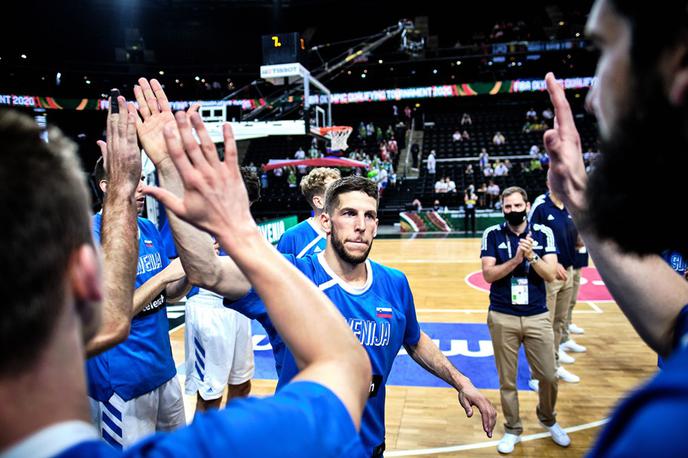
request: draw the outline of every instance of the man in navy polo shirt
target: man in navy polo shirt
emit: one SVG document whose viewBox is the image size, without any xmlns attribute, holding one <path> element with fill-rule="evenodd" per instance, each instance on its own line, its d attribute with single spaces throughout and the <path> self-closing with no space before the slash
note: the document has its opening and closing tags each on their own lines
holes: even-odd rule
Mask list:
<svg viewBox="0 0 688 458">
<path fill-rule="evenodd" d="M 556 356 L 557 376 L 565 382 L 574 383 L 580 382 L 580 378 L 562 367 L 560 363 L 572 364 L 576 360 L 560 348 L 564 326 L 566 325 L 573 289 L 573 267 L 578 237 L 578 233 L 571 217 L 561 200 L 552 191 L 537 197 L 534 202 L 529 217 L 530 224 L 541 224 L 550 228 L 554 235 L 558 251 L 558 262 L 554 281 L 546 283 L 547 299 L 547 306 L 550 312 L 554 333 L 554 351 Z M 585 347 L 579 346 L 575 351 L 586 351 Z"/>
<path fill-rule="evenodd" d="M 518 187 L 508 187 L 501 195 L 502 208 L 507 222 L 488 228 L 483 234 L 481 251 L 483 278 L 491 284 L 488 320 L 500 382 L 501 403 L 505 419 L 505 435 L 500 441 L 497 448 L 500 453 L 511 453 L 518 442 L 523 429 L 519 414 L 518 394 L 516 384 L 518 352 L 522 342 L 532 373 L 539 383 L 537 415 L 539 420 L 550 432 L 555 443 L 564 447 L 570 445 L 570 439 L 556 421 L 555 407 L 558 389 L 553 348 L 554 337 L 549 313 L 547 309 L 545 283 L 554 279 L 557 265 L 557 249 L 551 229 L 541 224 L 530 225 L 525 216 L 530 208 L 525 190 Z"/>
</svg>

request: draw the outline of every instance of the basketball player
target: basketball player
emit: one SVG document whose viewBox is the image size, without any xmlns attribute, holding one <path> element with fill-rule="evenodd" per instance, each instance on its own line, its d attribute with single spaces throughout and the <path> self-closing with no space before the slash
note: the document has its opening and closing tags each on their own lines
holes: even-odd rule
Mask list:
<svg viewBox="0 0 688 458">
<path fill-rule="evenodd" d="M 286 259 L 315 283 L 336 305 L 369 355 L 373 368 L 370 398 L 364 410 L 361 431 L 362 442 L 368 456 L 381 456 L 385 448 L 384 408 L 385 404 L 385 385 L 395 357 L 403 344 L 416 363 L 457 389 L 460 404 L 470 418 L 475 405 L 482 415 L 483 428 L 490 438 L 496 419 L 495 407 L 447 359 L 427 335 L 421 331 L 417 321 L 411 290 L 403 273 L 367 260 L 377 228 L 378 187 L 372 181 L 359 177 L 348 177 L 332 183 L 326 192 L 325 207 L 320 222 L 327 235 L 327 245 L 324 252 L 298 259 L 292 255 L 285 255 Z M 237 269 L 229 259 L 214 255 L 209 237 L 180 223 L 174 214 L 180 210 L 174 203 L 174 195 L 185 193 L 173 171 L 165 167 L 164 150 L 155 159 L 164 189 L 152 188 L 146 191 L 158 198 L 167 208 L 174 236 L 178 243 L 180 256 L 190 280 L 229 298 L 236 295 Z M 279 376 L 278 391 L 298 373 L 298 360 L 284 347 L 279 334 L 261 301 L 255 300 L 255 292 L 239 301 L 226 300 L 225 303 L 251 318 L 259 320 L 268 333 L 272 344 Z M 169 155 L 178 156 L 185 150 L 215 158 L 217 153 L 199 115 L 180 113 L 175 116 L 183 142 L 168 143 Z M 225 143 L 225 151 L 235 156 L 237 147 L 232 140 Z M 192 134 L 192 125 L 201 140 L 200 147 Z"/>
<path fill-rule="evenodd" d="M 261 235 L 248 210 L 248 201 L 233 154 L 224 163 L 195 160 L 191 167 L 188 157 L 175 158 L 186 186 L 185 200 L 174 207 L 189 221 L 192 215 L 199 227 L 213 234 L 262 296 L 273 321 L 300 364 L 300 374 L 276 396 L 263 399 L 236 400 L 227 410 L 197 417 L 193 425 L 173 433 L 156 434 L 121 452 L 102 441 L 89 421 L 83 345 L 95 334 L 101 320 L 99 302 L 103 297 L 98 256 L 92 242 L 87 189 L 75 155 L 59 132 L 51 128 L 49 144 L 42 141 L 34 120 L 12 111 L 0 112 L 0 183 L 0 208 L 12 209 L 12 217 L 1 225 L 0 267 L 4 278 L 0 342 L 5 350 L 0 355 L 0 453 L 9 457 L 106 457 L 183 456 L 214 457 L 237 456 L 316 457 L 362 456 L 357 432 L 370 381 L 370 366 L 365 353 L 328 299 L 271 248 Z M 105 220 L 128 219 L 133 237 L 136 218 L 133 196 L 141 171 L 127 169 L 140 153 L 136 143 L 135 111 L 132 105 L 128 116 L 110 115 L 109 191 Z M 136 251 L 120 261 L 136 266 Z M 122 100 L 121 114 L 128 112 Z M 119 417 L 111 422 L 119 428 Z M 129 281 L 134 282 L 134 269 Z"/>
<path fill-rule="evenodd" d="M 117 448 L 126 447 L 155 432 L 173 430 L 185 424 L 184 404 L 172 354 L 166 310 L 166 302 L 180 299 L 189 289 L 180 261 L 169 264 L 159 232 L 152 222 L 139 216 L 137 222 L 138 258 L 135 285 L 133 312 L 129 336 L 123 343 L 87 361 L 87 368 L 93 420 L 104 440 Z M 107 199 L 109 176 L 102 160 L 97 160 L 94 172 L 95 180 Z M 107 224 L 100 212 L 93 216 L 93 238 L 99 243 Z M 136 203 L 137 214 L 141 213 L 144 205 L 143 178 L 139 169 L 141 179 L 132 196 Z"/>
<path fill-rule="evenodd" d="M 592 7 L 586 27 L 586 34 L 600 50 L 596 84 L 588 94 L 587 106 L 597 116 L 603 152 L 588 180 L 582 158 L 580 140 L 571 110 L 562 88 L 551 73 L 546 76 L 546 83 L 556 114 L 555 128 L 545 132 L 544 141 L 551 159 L 549 181 L 572 215 L 597 269 L 618 304 L 645 342 L 663 356 L 670 356 L 661 372 L 619 406 L 599 437 L 590 456 L 684 456 L 686 447 L 681 439 L 688 421 L 688 388 L 685 382 L 688 369 L 688 349 L 685 344 L 688 334 L 688 284 L 657 254 L 669 247 L 688 253 L 688 244 L 684 226 L 676 223 L 674 215 L 685 213 L 678 198 L 657 199 L 648 189 L 662 189 L 665 196 L 682 196 L 685 189 L 685 171 L 688 167 L 688 58 L 688 21 L 686 0 L 665 2 L 655 9 L 639 3 L 616 0 L 597 0 Z M 652 221 L 647 224 L 629 224 L 639 212 L 651 211 Z"/>
<path fill-rule="evenodd" d="M 326 245 L 326 236 L 320 225 L 320 216 L 323 212 L 326 188 L 332 183 L 342 177 L 338 169 L 320 167 L 313 169 L 301 179 L 300 188 L 302 194 L 314 212 L 313 216 L 286 231 L 280 239 L 277 245 L 277 250 L 285 254 L 293 254 L 298 258 L 323 251 Z"/>
<path fill-rule="evenodd" d="M 254 359 L 250 320 L 245 316 L 231 309 L 224 307 L 222 297 L 205 288 L 196 288 L 197 292 L 187 294 L 184 335 L 185 339 L 186 368 L 185 391 L 187 395 L 196 395 L 196 413 L 212 408 L 217 409 L 221 407 L 223 392 L 227 386 L 227 402 L 235 398 L 249 396 L 251 389 L 251 379 L 254 373 Z M 245 167 L 241 167 L 241 173 L 251 206 L 260 196 L 260 185 L 257 175 Z M 227 255 L 221 249 L 220 254 Z"/>
</svg>

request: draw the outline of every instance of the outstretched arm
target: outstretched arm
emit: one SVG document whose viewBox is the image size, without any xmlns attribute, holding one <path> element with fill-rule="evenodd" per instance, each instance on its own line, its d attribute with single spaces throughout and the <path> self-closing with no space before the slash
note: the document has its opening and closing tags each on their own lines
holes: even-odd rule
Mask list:
<svg viewBox="0 0 688 458">
<path fill-rule="evenodd" d="M 210 290 L 230 299 L 237 299 L 246 294 L 250 285 L 230 258 L 217 256 L 213 248 L 213 241 L 209 235 L 180 220 L 173 212 L 167 211 L 174 240 L 188 279 L 190 283 Z M 156 166 L 162 187 L 179 197 L 183 197 L 183 187 L 178 173 L 168 155 L 163 133 L 164 125 L 177 126 L 164 90 L 156 79 L 149 81 L 141 77 L 134 89 L 135 96 L 139 105 L 139 112 L 142 118 L 137 125 L 139 136 L 145 152 Z M 196 111 L 193 107 L 190 112 Z"/>
<path fill-rule="evenodd" d="M 101 241 L 103 256 L 104 289 L 103 318 L 99 332 L 86 345 L 86 353 L 89 358 L 122 342 L 128 337 L 131 317 L 138 251 L 136 213 L 134 197 L 135 190 L 140 178 L 141 161 L 136 139 L 136 129 L 135 125 L 136 113 L 133 105 L 127 104 L 123 96 L 111 101 L 111 110 L 108 116 L 106 131 L 106 142 L 99 142 L 105 167 L 108 172 L 108 188 L 103 207 Z M 112 113 L 112 104 L 117 104 L 119 113 Z"/>
<path fill-rule="evenodd" d="M 214 236 L 257 291 L 264 303 L 273 324 L 295 357 L 301 371 L 294 380 L 309 380 L 327 387 L 341 400 L 358 428 L 368 392 L 371 376 L 371 368 L 367 355 L 336 308 L 323 293 L 270 245 L 262 236 L 250 213 L 247 194 L 237 162 L 237 150 L 231 128 L 227 123 L 224 127 L 225 147 L 225 161 L 221 162 L 198 114 L 176 113 L 177 129 L 170 125 L 165 127 L 165 139 L 170 156 L 180 175 L 184 187 L 183 200 L 162 188 L 147 188 L 145 192 L 157 198 L 173 213 L 183 220 Z M 192 124 L 201 140 L 200 146 L 192 134 Z"/>
<path fill-rule="evenodd" d="M 579 227 L 580 233 L 603 280 L 623 312 L 646 343 L 660 354 L 667 355 L 672 349 L 675 321 L 680 311 L 688 302 L 688 284 L 682 279 L 657 255 L 640 257 L 622 252 L 612 241 L 602 240 L 580 223 L 586 210 L 585 193 L 587 182 L 580 141 L 571 110 L 563 89 L 556 81 L 552 72 L 546 75 L 547 88 L 555 111 L 555 127 L 544 133 L 544 142 L 551 160 L 548 176 L 553 190 L 561 198 Z"/>
<path fill-rule="evenodd" d="M 443 380 L 458 391 L 458 398 L 468 417 L 472 417 L 473 413 L 472 405 L 477 407 L 482 417 L 483 428 L 488 437 L 492 437 L 492 432 L 496 423 L 496 411 L 494 407 L 473 385 L 469 379 L 458 371 L 425 333 L 421 332 L 419 342 L 414 346 L 406 346 L 407 353 L 424 369 Z"/>
</svg>

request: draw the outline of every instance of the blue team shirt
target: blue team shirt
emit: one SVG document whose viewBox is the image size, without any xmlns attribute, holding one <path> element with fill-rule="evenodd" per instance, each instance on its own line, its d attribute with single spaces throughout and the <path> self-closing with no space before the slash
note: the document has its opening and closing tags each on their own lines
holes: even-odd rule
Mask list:
<svg viewBox="0 0 688 458">
<path fill-rule="evenodd" d="M 558 262 L 566 268 L 574 265 L 576 253 L 576 244 L 578 236 L 578 232 L 570 215 L 565 207 L 561 209 L 556 206 L 552 201 L 548 193 L 543 195 L 538 196 L 533 203 L 529 217 L 530 224 L 543 224 L 549 227 L 553 231 L 558 252 Z"/>
<path fill-rule="evenodd" d="M 321 385 L 311 382 L 296 382 L 285 387 L 275 396 L 261 399 L 255 398 L 235 399 L 223 410 L 216 410 L 197 415 L 191 425 L 170 433 L 159 433 L 149 437 L 123 451 L 116 450 L 102 441 L 95 440 L 79 443 L 60 454 L 55 458 L 92 457 L 114 458 L 163 457 L 283 457 L 300 458 L 345 457 L 359 458 L 365 456 L 361 443 L 349 413 L 336 395 Z"/>
<path fill-rule="evenodd" d="M 138 397 L 155 389 L 174 377 L 176 373 L 169 337 L 169 327 L 166 311 L 166 298 L 163 290 L 136 316 L 132 318 L 129 337 L 121 344 L 88 360 L 87 367 L 89 394 L 92 398 L 102 402 L 108 401 L 114 392 L 126 401 Z M 167 266 L 169 262 L 158 230 L 151 221 L 138 217 L 139 243 L 139 252 L 135 286 L 139 287 Z M 100 242 L 101 223 L 102 217 L 100 213 L 93 216 L 93 230 L 96 241 Z"/>
<path fill-rule="evenodd" d="M 547 312 L 545 281 L 530 265 L 525 259 L 520 265 L 506 276 L 492 283 L 490 289 L 490 310 L 502 313 L 519 316 L 530 316 Z M 534 241 L 533 251 L 541 257 L 550 254 L 558 254 L 554 235 L 549 227 L 539 224 L 527 225 L 523 233 L 518 236 L 509 229 L 507 223 L 505 222 L 499 225 L 491 226 L 483 232 L 480 257 L 495 257 L 497 265 L 503 264 L 513 258 L 516 254 L 520 239 L 526 238 L 529 232 Z M 514 278 L 528 278 L 528 305 L 512 305 L 512 280 Z"/>
<path fill-rule="evenodd" d="M 280 253 L 293 255 L 297 258 L 301 258 L 308 255 L 318 253 L 324 251 L 326 244 L 326 239 L 325 235 L 317 231 L 307 219 L 293 227 L 289 228 L 281 237 L 277 245 L 277 249 Z"/>
<path fill-rule="evenodd" d="M 688 422 L 688 366 L 688 305 L 679 314 L 674 331 L 676 349 L 666 361 L 662 370 L 647 384 L 633 393 L 616 408 L 589 455 L 591 457 L 645 457 L 649 456 L 666 457 L 686 456 L 686 446 L 680 439 L 685 433 L 685 427 Z"/>
<path fill-rule="evenodd" d="M 373 449 L 385 440 L 384 414 L 385 410 L 385 385 L 395 358 L 402 345 L 415 346 L 420 338 L 420 329 L 416 316 L 414 300 L 407 280 L 403 272 L 366 260 L 368 276 L 366 285 L 360 289 L 351 287 L 336 275 L 325 262 L 323 253 L 298 259 L 291 255 L 284 256 L 324 292 L 340 311 L 367 352 L 371 361 L 373 377 L 370 396 L 364 410 L 360 434 L 368 456 L 372 454 Z M 225 301 L 226 305 L 261 323 L 266 330 L 273 348 L 278 369 L 278 391 L 299 372 L 294 359 L 277 334 L 257 294 L 253 291 L 237 302 Z"/>
</svg>

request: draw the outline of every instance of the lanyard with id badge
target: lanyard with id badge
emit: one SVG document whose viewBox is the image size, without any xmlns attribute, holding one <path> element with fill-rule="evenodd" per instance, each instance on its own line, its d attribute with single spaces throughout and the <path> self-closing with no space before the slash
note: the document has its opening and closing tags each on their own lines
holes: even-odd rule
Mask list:
<svg viewBox="0 0 688 458">
<path fill-rule="evenodd" d="M 528 263 L 526 263 L 525 272 L 525 276 L 513 276 L 511 279 L 511 299 L 512 305 L 529 305 L 528 282 L 527 275 L 530 267 Z M 513 258 L 511 249 L 510 236 L 507 234 L 507 247 L 509 259 Z"/>
</svg>

